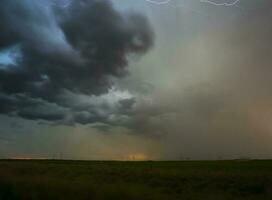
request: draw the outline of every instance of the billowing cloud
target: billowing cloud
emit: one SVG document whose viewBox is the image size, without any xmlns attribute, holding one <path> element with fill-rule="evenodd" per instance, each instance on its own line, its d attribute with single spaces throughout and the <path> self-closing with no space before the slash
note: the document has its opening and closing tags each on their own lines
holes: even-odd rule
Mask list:
<svg viewBox="0 0 272 200">
<path fill-rule="evenodd" d="M 17 0 L 13 1 L 1 0 L 0 17 L 0 49 L 5 50 L 17 45 L 18 49 L 16 60 L 0 68 L 0 90 L 2 103 L 0 107 L 1 113 L 10 114 L 29 119 L 43 119 L 53 121 L 59 121 L 73 117 L 77 123 L 85 123 L 99 121 L 101 118 L 95 104 L 89 104 L 90 108 L 81 109 L 84 105 L 75 106 L 69 98 L 77 96 L 79 101 L 82 96 L 93 98 L 108 93 L 112 87 L 110 77 L 122 77 L 128 73 L 129 56 L 135 54 L 139 55 L 146 53 L 153 44 L 153 32 L 147 19 L 142 15 L 135 13 L 120 13 L 113 6 L 110 1 L 86 0 L 74 1 L 68 6 L 64 8 L 56 8 L 50 0 L 41 1 L 27 0 Z M 131 105 L 126 99 L 121 98 L 120 106 L 127 107 Z"/>
</svg>

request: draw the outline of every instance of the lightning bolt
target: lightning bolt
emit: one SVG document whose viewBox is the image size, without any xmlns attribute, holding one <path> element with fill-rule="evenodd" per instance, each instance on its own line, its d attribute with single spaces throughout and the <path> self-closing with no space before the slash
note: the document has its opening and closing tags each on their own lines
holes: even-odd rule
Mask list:
<svg viewBox="0 0 272 200">
<path fill-rule="evenodd" d="M 201 3 L 208 3 L 215 6 L 228 6 L 226 7 L 231 6 L 235 6 L 238 2 L 239 4 L 240 0 L 236 0 L 230 3 L 225 2 L 221 3 L 217 3 L 209 0 L 200 0 Z"/>
<path fill-rule="evenodd" d="M 225 2 L 221 3 L 217 3 L 213 1 L 209 0 L 200 0 L 201 3 L 206 3 L 217 6 L 233 6 L 240 2 L 240 0 L 234 0 L 233 2 L 229 3 Z M 145 1 L 153 4 L 160 5 L 168 4 L 174 0 L 165 0 L 161 1 L 151 0 L 145 0 Z"/>
<path fill-rule="evenodd" d="M 159 0 L 161 1 L 155 0 L 145 0 L 146 2 L 157 5 L 170 5 L 171 2 L 173 2 L 173 0 Z M 203 14 L 205 13 L 203 13 L 198 11 L 191 8 L 190 8 L 184 4 L 184 0 L 179 0 L 183 3 L 178 2 L 180 3 L 176 5 L 173 5 L 174 9 L 175 8 L 179 7 L 184 8 L 191 11 L 191 12 L 195 12 L 202 15 Z"/>
<path fill-rule="evenodd" d="M 233 2 L 229 3 L 225 2 L 221 3 L 217 3 L 213 1 L 209 0 L 200 0 L 201 3 L 206 3 L 216 6 L 235 6 L 238 2 L 239 4 L 240 0 L 234 0 Z M 145 0 L 146 2 L 157 5 L 163 5 L 171 3 L 174 0 L 163 0 L 159 1 L 155 0 Z M 66 3 L 65 3 L 61 5 L 55 2 L 58 0 L 53 0 L 52 3 L 55 6 L 59 6 L 65 8 L 69 6 L 72 2 L 74 0 L 67 0 Z"/>
</svg>

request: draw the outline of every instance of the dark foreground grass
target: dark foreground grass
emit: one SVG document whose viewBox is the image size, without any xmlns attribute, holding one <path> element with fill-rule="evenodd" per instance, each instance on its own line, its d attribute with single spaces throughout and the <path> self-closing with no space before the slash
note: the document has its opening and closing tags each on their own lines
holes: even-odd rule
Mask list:
<svg viewBox="0 0 272 200">
<path fill-rule="evenodd" d="M 216 200 L 225 199 L 246 199 L 255 200 L 272 199 L 272 161 L 195 161 L 173 162 L 114 162 L 56 161 L 52 160 L 30 161 L 1 160 L 0 163 L 0 200 L 6 200 L 21 199 L 25 200 L 44 199 L 52 200 L 57 199 L 62 199 L 66 200 L 73 199 L 79 200 L 83 199 L 94 200 L 100 199 L 117 200 L 179 200 L 196 199 L 207 200 L 212 199 Z"/>
</svg>

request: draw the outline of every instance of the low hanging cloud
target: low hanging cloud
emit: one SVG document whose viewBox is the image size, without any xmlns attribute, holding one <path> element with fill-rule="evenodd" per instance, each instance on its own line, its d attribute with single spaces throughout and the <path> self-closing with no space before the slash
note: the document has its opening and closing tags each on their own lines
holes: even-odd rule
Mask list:
<svg viewBox="0 0 272 200">
<path fill-rule="evenodd" d="M 112 111 L 114 106 L 118 105 L 121 111 L 132 105 L 133 96 L 121 96 L 112 106 L 108 101 L 101 105 L 90 103 L 86 106 L 76 105 L 77 100 L 84 98 L 89 99 L 102 98 L 112 88 L 111 77 L 121 78 L 128 73 L 129 55 L 133 54 L 142 55 L 152 47 L 154 35 L 148 20 L 143 16 L 137 13 L 119 13 L 108 0 L 82 0 L 72 1 L 69 6 L 62 8 L 53 6 L 51 0 L 40 1 L 30 0 L 1 0 L 0 15 L 0 51 L 9 49 L 18 46 L 15 63 L 1 64 L 0 71 L 0 113 L 34 120 L 39 119 L 54 121 L 62 121 L 66 120 L 83 124 L 103 121 L 107 114 Z M 103 113 L 103 106 L 111 106 L 107 110 Z"/>
</svg>

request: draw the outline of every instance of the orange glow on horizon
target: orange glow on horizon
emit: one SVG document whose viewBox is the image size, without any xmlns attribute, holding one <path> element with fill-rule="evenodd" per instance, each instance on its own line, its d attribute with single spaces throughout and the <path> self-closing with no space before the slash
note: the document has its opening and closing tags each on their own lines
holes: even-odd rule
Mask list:
<svg viewBox="0 0 272 200">
<path fill-rule="evenodd" d="M 143 161 L 147 160 L 147 155 L 140 153 L 135 153 L 137 154 L 132 154 L 128 155 L 127 159 L 125 160 L 134 161 Z"/>
</svg>

